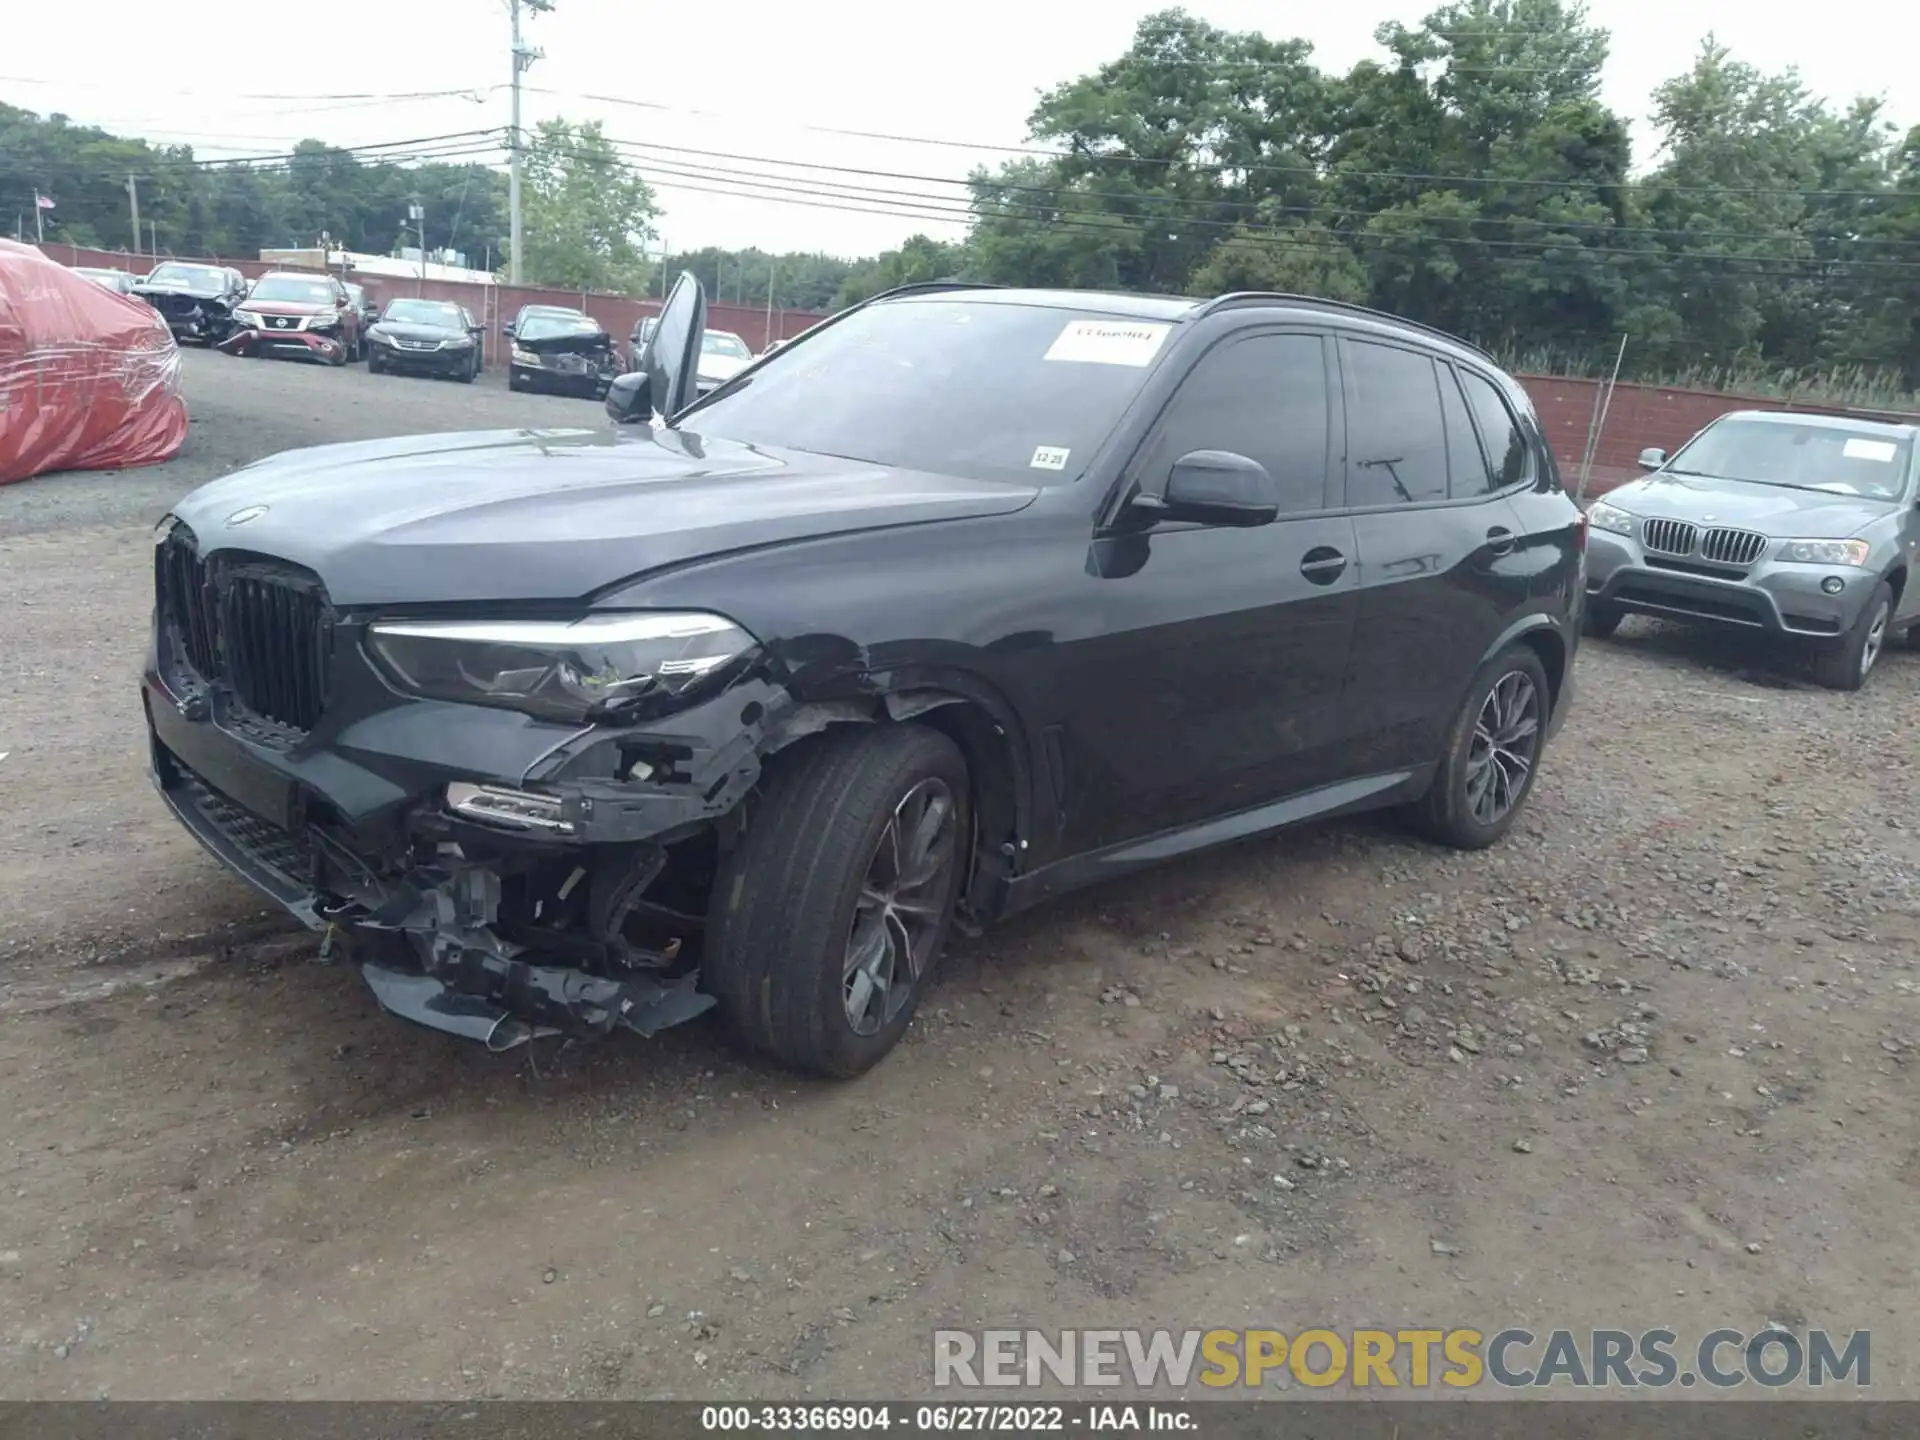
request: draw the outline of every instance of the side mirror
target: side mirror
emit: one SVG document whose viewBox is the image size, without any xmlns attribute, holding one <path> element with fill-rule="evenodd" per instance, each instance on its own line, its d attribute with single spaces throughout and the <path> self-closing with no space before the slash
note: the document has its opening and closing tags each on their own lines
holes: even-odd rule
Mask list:
<svg viewBox="0 0 1920 1440">
<path fill-rule="evenodd" d="M 606 411 L 615 423 L 623 425 L 644 423 L 652 418 L 651 389 L 649 378 L 644 372 L 630 372 L 615 377 L 610 384 L 604 402 Z"/>
<path fill-rule="evenodd" d="M 1136 495 L 1131 508 L 1162 518 L 1219 526 L 1247 528 L 1270 524 L 1278 514 L 1278 489 L 1272 477 L 1259 462 L 1232 452 L 1205 450 L 1188 453 L 1174 462 L 1162 496 Z"/>
<path fill-rule="evenodd" d="M 1638 457 L 1638 464 L 1643 470 L 1656 471 L 1666 463 L 1668 456 L 1666 450 L 1656 447 L 1649 447 L 1642 450 Z"/>
<path fill-rule="evenodd" d="M 514 338 L 515 328 L 511 323 L 502 326 L 502 335 L 510 339 Z"/>
</svg>

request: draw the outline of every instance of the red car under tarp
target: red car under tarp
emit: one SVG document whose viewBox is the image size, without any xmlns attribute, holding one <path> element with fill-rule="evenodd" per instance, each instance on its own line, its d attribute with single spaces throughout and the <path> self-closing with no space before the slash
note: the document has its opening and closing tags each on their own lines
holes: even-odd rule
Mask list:
<svg viewBox="0 0 1920 1440">
<path fill-rule="evenodd" d="M 126 468 L 157 463 L 175 455 L 187 434 L 188 416 L 180 391 L 180 357 L 165 322 L 151 307 L 62 267 L 31 246 L 0 240 L 0 485 L 52 470 Z"/>
</svg>

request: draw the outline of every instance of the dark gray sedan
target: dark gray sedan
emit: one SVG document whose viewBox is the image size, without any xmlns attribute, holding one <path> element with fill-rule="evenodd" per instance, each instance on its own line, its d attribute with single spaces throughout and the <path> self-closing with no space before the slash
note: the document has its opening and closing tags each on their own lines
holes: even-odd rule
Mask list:
<svg viewBox="0 0 1920 1440">
<path fill-rule="evenodd" d="M 1891 640 L 1901 635 L 1920 646 L 1920 586 L 1909 581 L 1920 563 L 1920 427 L 1805 414 L 1742 411 L 1716 419 L 1671 457 L 1656 448 L 1642 452 L 1640 463 L 1653 474 L 1608 493 L 1590 508 L 1586 633 L 1605 637 L 1631 611 L 1751 629 L 1811 644 L 1819 683 L 1840 690 L 1859 689 Z"/>
</svg>

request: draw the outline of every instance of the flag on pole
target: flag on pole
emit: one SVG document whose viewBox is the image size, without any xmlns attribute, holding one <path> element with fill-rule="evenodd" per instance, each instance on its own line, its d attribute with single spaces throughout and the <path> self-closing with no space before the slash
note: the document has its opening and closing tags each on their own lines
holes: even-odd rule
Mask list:
<svg viewBox="0 0 1920 1440">
<path fill-rule="evenodd" d="M 51 210 L 55 208 L 55 201 L 50 197 L 36 192 L 35 203 L 38 210 Z"/>
</svg>

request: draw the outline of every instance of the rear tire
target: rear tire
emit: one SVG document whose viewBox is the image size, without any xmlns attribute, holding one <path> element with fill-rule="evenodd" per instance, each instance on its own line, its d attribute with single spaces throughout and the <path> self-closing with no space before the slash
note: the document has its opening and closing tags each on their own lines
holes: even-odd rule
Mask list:
<svg viewBox="0 0 1920 1440">
<path fill-rule="evenodd" d="M 1408 817 L 1414 828 L 1432 840 L 1458 849 L 1483 849 L 1495 843 L 1510 829 L 1529 795 L 1543 754 L 1551 694 L 1542 662 L 1530 647 L 1514 643 L 1482 665 L 1447 733 L 1446 750 L 1427 793 L 1411 807 Z"/>
<path fill-rule="evenodd" d="M 925 991 L 947 937 L 969 845 L 968 770 L 958 747 L 936 730 L 908 725 L 841 726 L 774 759 L 748 818 L 745 835 L 722 865 L 713 890 L 702 981 L 742 1042 L 792 1068 L 822 1076 L 851 1077 L 875 1065 L 903 1036 Z"/>
<path fill-rule="evenodd" d="M 1825 688 L 1840 691 L 1854 691 L 1860 689 L 1884 653 L 1891 625 L 1893 598 L 1891 586 L 1882 580 L 1876 587 L 1852 628 L 1838 645 L 1815 652 L 1813 668 L 1815 679 Z"/>
<path fill-rule="evenodd" d="M 1617 629 L 1625 617 L 1623 612 L 1619 607 L 1605 602 L 1590 600 L 1586 603 L 1583 621 L 1583 633 L 1589 637 L 1603 639 L 1611 636 Z"/>
</svg>

